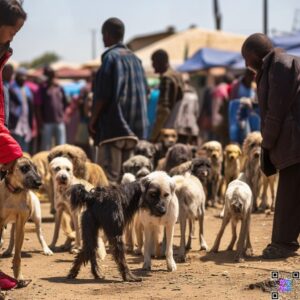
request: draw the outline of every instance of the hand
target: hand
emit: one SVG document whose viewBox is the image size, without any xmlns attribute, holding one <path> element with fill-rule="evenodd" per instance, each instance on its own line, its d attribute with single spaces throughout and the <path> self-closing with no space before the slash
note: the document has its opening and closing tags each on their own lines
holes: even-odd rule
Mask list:
<svg viewBox="0 0 300 300">
<path fill-rule="evenodd" d="M 90 135 L 93 137 L 96 135 L 96 121 L 95 119 L 91 119 L 88 125 L 88 130 Z"/>
</svg>

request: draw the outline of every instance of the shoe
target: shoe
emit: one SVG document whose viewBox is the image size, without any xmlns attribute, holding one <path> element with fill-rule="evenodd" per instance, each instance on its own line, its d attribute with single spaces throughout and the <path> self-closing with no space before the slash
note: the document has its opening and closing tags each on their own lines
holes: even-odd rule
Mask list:
<svg viewBox="0 0 300 300">
<path fill-rule="evenodd" d="M 262 257 L 265 259 L 275 259 L 286 258 L 294 256 L 298 255 L 297 254 L 296 252 L 285 248 L 276 244 L 270 244 L 263 250 Z"/>
</svg>

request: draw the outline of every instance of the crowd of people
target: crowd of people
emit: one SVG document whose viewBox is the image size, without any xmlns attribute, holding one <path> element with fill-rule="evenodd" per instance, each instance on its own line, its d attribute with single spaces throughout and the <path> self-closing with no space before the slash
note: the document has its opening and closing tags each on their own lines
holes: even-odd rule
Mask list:
<svg viewBox="0 0 300 300">
<path fill-rule="evenodd" d="M 107 49 L 101 56 L 101 66 L 93 78 L 75 99 L 68 99 L 64 90 L 56 78 L 55 71 L 48 66 L 44 68 L 42 80 L 38 83 L 29 80 L 27 71 L 23 68 L 14 69 L 7 61 L 11 55 L 10 42 L 26 21 L 26 14 L 17 0 L 10 1 L 0 0 L 0 67 L 1 71 L 0 106 L 0 163 L 2 172 L 8 171 L 14 161 L 25 152 L 35 153 L 42 150 L 50 150 L 53 146 L 75 141 L 68 141 L 66 131 L 67 121 L 77 109 L 80 113 L 80 121 L 76 132 L 78 144 L 91 156 L 91 141 L 99 148 L 93 158 L 98 163 L 105 169 L 110 182 L 119 182 L 123 162 L 129 158 L 139 140 L 158 141 L 162 128 L 173 128 L 177 131 L 179 142 L 197 145 L 205 140 L 216 140 L 225 145 L 232 141 L 241 144 L 249 132 L 260 130 L 262 124 L 263 146 L 265 155 L 270 154 L 275 167 L 280 170 L 280 176 L 272 243 L 265 250 L 266 257 L 279 255 L 283 245 L 292 250 L 298 249 L 299 222 L 295 213 L 299 211 L 299 202 L 295 201 L 299 186 L 295 178 L 299 178 L 299 128 L 292 122 L 299 119 L 299 107 L 292 102 L 299 93 L 299 64 L 289 56 L 276 51 L 267 37 L 260 35 L 247 39 L 242 50 L 248 69 L 236 79 L 228 72 L 217 79 L 215 86 L 207 87 L 201 98 L 197 92 L 197 87 L 192 85 L 189 76 L 180 74 L 170 67 L 168 52 L 161 49 L 154 52 L 152 56 L 153 68 L 160 78 L 159 86 L 152 90 L 148 88 L 146 76 L 141 62 L 134 53 L 127 48 L 123 42 L 125 31 L 125 24 L 117 18 L 111 18 L 104 22 L 102 28 L 103 43 Z M 151 101 L 156 101 L 155 114 L 150 119 L 146 109 L 152 105 Z M 258 83 L 258 98 L 256 94 L 255 75 Z M 281 226 L 285 222 L 290 225 Z M 286 120 L 287 114 L 291 118 Z"/>
</svg>

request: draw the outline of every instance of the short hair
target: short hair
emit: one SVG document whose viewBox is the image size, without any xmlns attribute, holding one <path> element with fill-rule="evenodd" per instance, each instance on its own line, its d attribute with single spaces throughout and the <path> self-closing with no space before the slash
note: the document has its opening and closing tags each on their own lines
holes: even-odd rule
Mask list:
<svg viewBox="0 0 300 300">
<path fill-rule="evenodd" d="M 21 19 L 26 20 L 27 16 L 26 12 L 23 9 L 21 2 L 17 0 L 0 0 L 0 26 L 15 26 L 18 20 Z"/>
<path fill-rule="evenodd" d="M 165 50 L 161 49 L 156 50 L 152 55 L 151 58 L 153 60 L 159 60 L 157 61 L 167 63 L 169 62 L 169 58 L 168 54 Z"/>
<path fill-rule="evenodd" d="M 271 40 L 265 35 L 261 33 L 257 33 L 250 35 L 245 41 L 242 47 L 242 54 L 244 57 L 246 53 L 253 53 L 258 57 L 262 59 L 264 57 L 271 51 L 274 47 Z"/>
<path fill-rule="evenodd" d="M 110 18 L 104 22 L 102 26 L 102 33 L 107 32 L 110 36 L 119 41 L 123 40 L 125 32 L 125 26 L 123 22 L 120 19 L 116 18 Z"/>
</svg>

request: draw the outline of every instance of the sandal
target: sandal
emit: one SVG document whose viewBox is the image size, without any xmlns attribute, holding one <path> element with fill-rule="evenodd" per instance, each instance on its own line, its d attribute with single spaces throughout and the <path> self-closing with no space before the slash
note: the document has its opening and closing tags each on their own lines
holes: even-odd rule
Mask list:
<svg viewBox="0 0 300 300">
<path fill-rule="evenodd" d="M 275 244 L 269 244 L 263 251 L 262 257 L 265 259 L 275 259 L 286 258 L 297 255 L 298 254 L 293 251 L 289 250 L 285 248 Z"/>
</svg>

